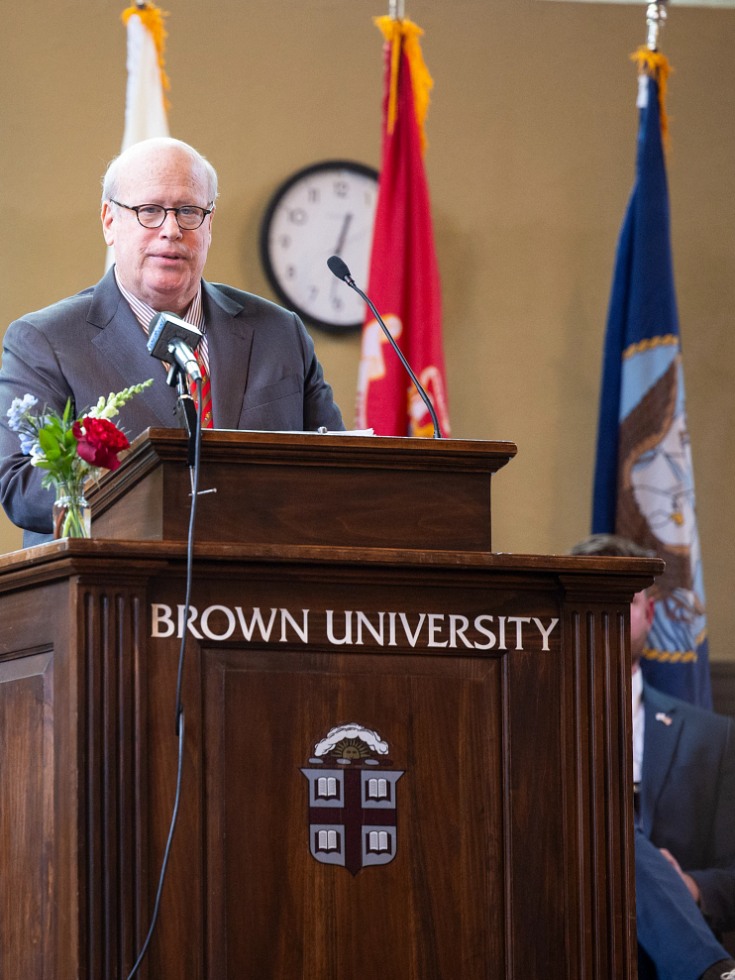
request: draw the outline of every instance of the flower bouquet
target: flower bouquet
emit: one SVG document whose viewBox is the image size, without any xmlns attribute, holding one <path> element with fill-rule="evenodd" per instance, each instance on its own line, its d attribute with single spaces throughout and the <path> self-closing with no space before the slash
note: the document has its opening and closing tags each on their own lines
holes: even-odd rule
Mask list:
<svg viewBox="0 0 735 980">
<path fill-rule="evenodd" d="M 119 454 L 130 446 L 127 436 L 111 420 L 126 402 L 152 384 L 153 378 L 141 383 L 99 399 L 97 404 L 78 417 L 72 416 L 72 403 L 69 399 L 62 414 L 47 408 L 40 414 L 32 414 L 39 400 L 30 394 L 14 399 L 7 413 L 9 427 L 18 434 L 22 453 L 30 455 L 32 465 L 44 470 L 42 486 L 54 489 L 54 537 L 90 537 L 90 509 L 84 497 L 85 482 L 90 479 L 98 479 L 103 471 L 117 469 L 120 464 Z"/>
</svg>

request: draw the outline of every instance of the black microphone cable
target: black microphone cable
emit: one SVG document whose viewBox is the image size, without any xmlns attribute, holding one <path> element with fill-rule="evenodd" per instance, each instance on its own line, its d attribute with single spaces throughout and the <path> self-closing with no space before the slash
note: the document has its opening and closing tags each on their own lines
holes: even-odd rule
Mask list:
<svg viewBox="0 0 735 980">
<path fill-rule="evenodd" d="M 183 772 L 185 717 L 182 694 L 184 663 L 193 577 L 193 551 L 201 456 L 201 425 L 202 381 L 200 377 L 195 383 L 198 409 L 196 417 L 194 466 L 190 468 L 191 490 L 191 505 L 187 539 L 186 582 L 182 636 L 179 654 L 176 693 L 175 731 L 178 738 L 178 756 L 175 794 L 168 834 L 161 865 L 156 895 L 147 934 L 133 967 L 128 975 L 126 980 L 133 980 L 137 973 L 148 951 L 157 923 L 163 889 L 180 806 Z"/>
</svg>

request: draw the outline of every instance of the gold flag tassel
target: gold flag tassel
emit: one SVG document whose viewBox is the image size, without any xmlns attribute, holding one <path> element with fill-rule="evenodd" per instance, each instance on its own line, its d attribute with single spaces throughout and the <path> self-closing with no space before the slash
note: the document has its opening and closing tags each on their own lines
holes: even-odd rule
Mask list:
<svg viewBox="0 0 735 980">
<path fill-rule="evenodd" d="M 422 155 L 427 145 L 425 123 L 430 101 L 430 92 L 434 84 L 423 58 L 419 39 L 425 32 L 414 23 L 406 19 L 395 19 L 389 15 L 374 18 L 374 22 L 381 31 L 386 41 L 391 47 L 391 73 L 387 117 L 388 132 L 393 133 L 397 111 L 397 90 L 401 51 L 405 51 L 409 64 L 411 75 L 415 114 L 420 136 Z"/>
<path fill-rule="evenodd" d="M 637 63 L 639 75 L 645 74 L 657 81 L 662 142 L 668 149 L 669 137 L 668 117 L 666 112 L 665 101 L 668 75 L 673 71 L 666 56 L 656 51 L 652 51 L 646 46 L 641 46 L 629 57 Z"/>
<path fill-rule="evenodd" d="M 157 53 L 162 90 L 166 92 L 170 90 L 170 82 L 165 69 L 165 44 L 168 34 L 165 28 L 164 20 L 169 14 L 153 4 L 145 2 L 126 8 L 122 13 L 121 18 L 126 27 L 131 16 L 138 16 L 143 26 L 151 36 Z M 164 104 L 167 111 L 170 107 L 169 100 L 164 95 Z"/>
</svg>

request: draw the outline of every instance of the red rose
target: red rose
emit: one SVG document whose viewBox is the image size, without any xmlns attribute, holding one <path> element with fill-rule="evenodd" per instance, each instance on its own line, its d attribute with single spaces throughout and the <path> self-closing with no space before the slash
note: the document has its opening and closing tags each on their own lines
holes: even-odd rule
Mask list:
<svg viewBox="0 0 735 980">
<path fill-rule="evenodd" d="M 77 452 L 82 459 L 94 466 L 114 470 L 118 468 L 120 464 L 118 453 L 125 449 L 129 448 L 129 440 L 110 420 L 85 417 L 73 424 L 72 431 L 78 441 Z"/>
</svg>

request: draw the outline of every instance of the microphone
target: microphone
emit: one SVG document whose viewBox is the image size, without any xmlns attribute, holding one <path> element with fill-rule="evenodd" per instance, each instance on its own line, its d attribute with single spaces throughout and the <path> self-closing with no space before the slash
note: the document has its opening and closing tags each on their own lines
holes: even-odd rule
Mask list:
<svg viewBox="0 0 735 980">
<path fill-rule="evenodd" d="M 163 361 L 174 361 L 179 370 L 188 376 L 193 383 L 202 381 L 201 370 L 193 352 L 202 338 L 202 333 L 196 328 L 169 312 L 162 312 L 155 315 L 149 324 L 149 336 L 146 348 L 152 356 Z"/>
<path fill-rule="evenodd" d="M 418 379 L 371 300 L 356 284 L 346 263 L 337 255 L 333 255 L 326 261 L 330 271 L 339 279 L 343 281 L 359 295 L 368 306 L 382 330 L 410 377 L 416 389 L 426 406 L 431 418 L 434 430 L 433 437 L 439 439 L 442 435 L 438 419 L 433 405 L 426 391 Z"/>
</svg>

